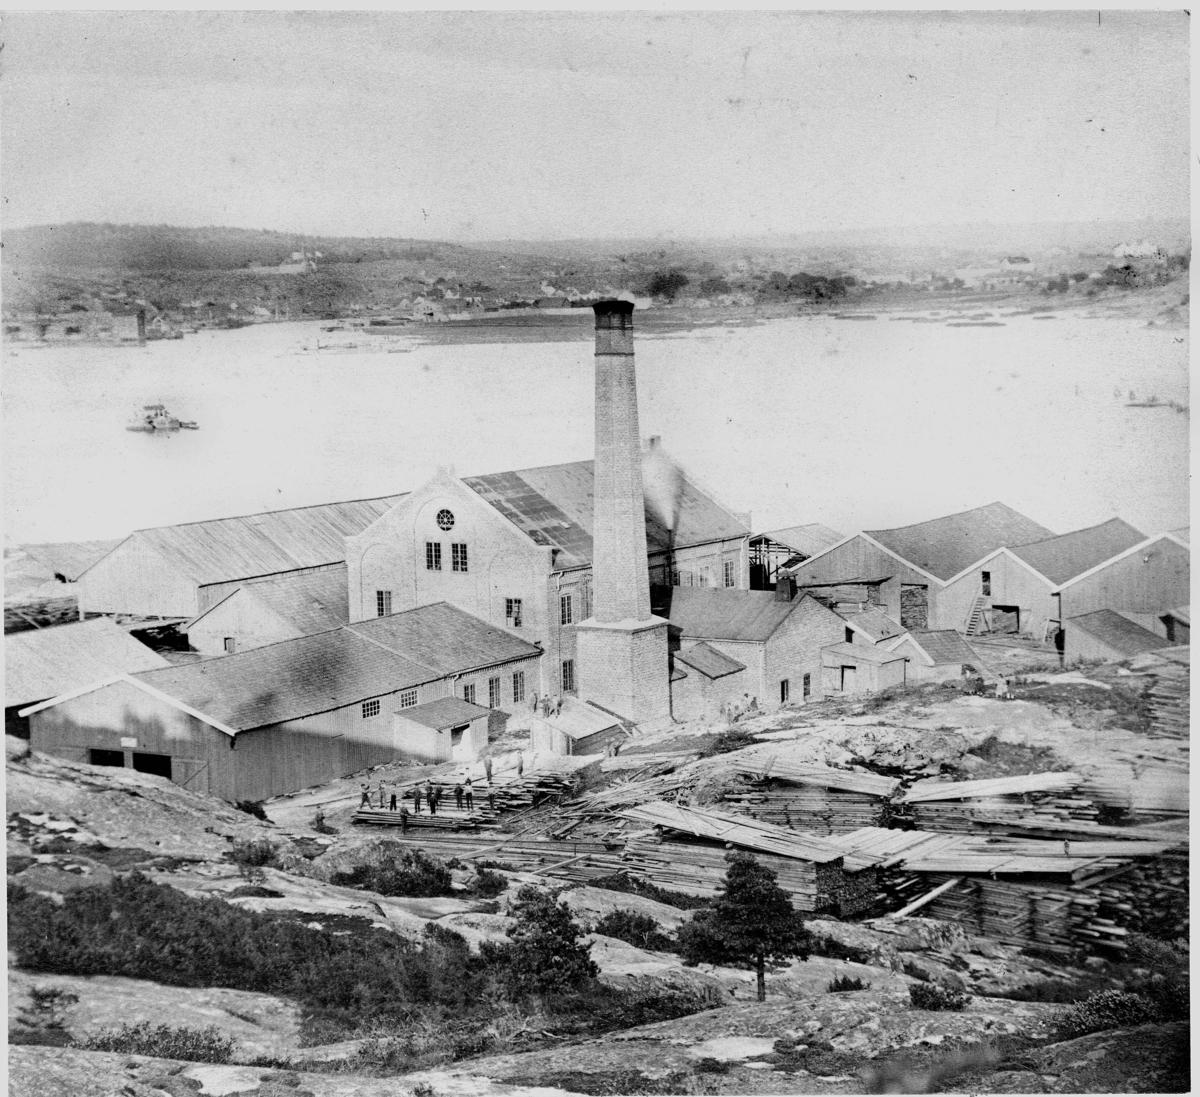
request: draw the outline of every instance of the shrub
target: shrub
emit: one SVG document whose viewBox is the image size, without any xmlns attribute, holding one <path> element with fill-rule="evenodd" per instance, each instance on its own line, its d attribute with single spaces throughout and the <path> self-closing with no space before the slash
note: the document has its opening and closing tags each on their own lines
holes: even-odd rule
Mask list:
<svg viewBox="0 0 1200 1097">
<path fill-rule="evenodd" d="M 1063 1039 L 1070 1039 L 1105 1030 L 1128 1025 L 1138 1025 L 1157 1018 L 1158 1012 L 1153 1003 L 1141 995 L 1116 990 L 1102 992 L 1059 1012 L 1054 1019 L 1053 1025 L 1056 1035 Z"/>
<path fill-rule="evenodd" d="M 275 865 L 276 859 L 276 850 L 273 844 L 266 839 L 236 842 L 229 854 L 230 858 L 241 868 L 256 868 Z"/>
<path fill-rule="evenodd" d="M 970 997 L 960 992 L 951 990 L 932 983 L 916 983 L 909 986 L 911 1008 L 932 1011 L 962 1011 L 970 1001 Z"/>
<path fill-rule="evenodd" d="M 590 881 L 589 886 L 622 893 L 638 895 L 679 909 L 688 910 L 705 908 L 710 905 L 710 900 L 663 888 L 629 875 L 625 872 L 617 872 L 605 877 L 600 877 Z"/>
<path fill-rule="evenodd" d="M 758 740 L 751 733 L 740 730 L 730 730 L 718 734 L 700 750 L 701 757 L 709 757 L 738 750 L 749 746 L 757 744 Z"/>
<path fill-rule="evenodd" d="M 263 821 L 270 822 L 266 813 L 262 802 L 244 800 L 236 802 L 236 808 L 241 811 L 251 815 Z"/>
<path fill-rule="evenodd" d="M 484 898 L 493 898 L 506 890 L 509 883 L 508 879 L 499 873 L 490 871 L 486 868 L 481 868 L 478 872 L 471 889 L 473 894 Z"/>
<path fill-rule="evenodd" d="M 828 985 L 828 992 L 835 993 L 857 991 L 870 989 L 871 984 L 863 982 L 860 977 L 837 976 Z"/>
<path fill-rule="evenodd" d="M 475 861 L 475 867 L 478 872 L 487 869 L 514 872 L 518 871 L 511 863 L 500 861 L 483 859 Z M 464 867 L 461 865 L 455 866 L 451 861 L 451 867 L 460 867 Z"/>
<path fill-rule="evenodd" d="M 659 924 L 650 916 L 628 910 L 617 910 L 609 913 L 596 924 L 595 933 L 615 938 L 643 949 L 654 951 L 671 951 L 675 946 L 674 941 L 661 931 Z"/>
<path fill-rule="evenodd" d="M 565 905 L 558 903 L 559 892 L 545 891 L 532 885 L 525 885 L 518 892 L 511 909 L 517 921 L 507 932 L 511 940 L 502 957 L 507 966 L 506 979 L 515 994 L 559 992 L 578 990 L 595 978 L 599 970 L 590 957 L 590 946 L 578 943 L 583 932 Z"/>
<path fill-rule="evenodd" d="M 378 865 L 358 865 L 351 872 L 334 874 L 331 883 L 374 891 L 384 896 L 423 897 L 450 896 L 453 892 L 451 873 L 445 864 L 417 849 L 405 849 Z"/>
<path fill-rule="evenodd" d="M 725 1074 L 729 1072 L 731 1068 L 730 1062 L 726 1060 L 722 1060 L 710 1057 L 702 1057 L 696 1065 L 696 1069 L 697 1073 Z"/>
<path fill-rule="evenodd" d="M 133 1025 L 126 1024 L 117 1029 L 110 1029 L 94 1034 L 76 1045 L 86 1050 L 114 1052 L 209 1063 L 229 1063 L 235 1044 L 214 1026 L 200 1030 L 164 1025 L 152 1026 L 148 1021 Z"/>
</svg>

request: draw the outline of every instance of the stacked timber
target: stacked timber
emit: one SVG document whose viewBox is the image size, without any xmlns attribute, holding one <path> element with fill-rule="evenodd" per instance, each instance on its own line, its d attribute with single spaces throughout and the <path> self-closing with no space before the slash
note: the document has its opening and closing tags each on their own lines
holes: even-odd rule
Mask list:
<svg viewBox="0 0 1200 1097">
<path fill-rule="evenodd" d="M 809 784 L 796 784 L 772 778 L 753 784 L 744 791 L 724 793 L 722 802 L 761 821 L 817 835 L 842 833 L 870 826 L 886 826 L 889 819 L 888 801 L 879 797 Z"/>
<path fill-rule="evenodd" d="M 918 782 L 899 800 L 917 828 L 947 832 L 969 832 L 981 830 L 1008 829 L 1056 832 L 1084 832 L 1097 825 L 1099 810 L 1092 801 L 1075 791 L 1086 782 L 1079 774 L 1054 772 L 967 782 L 947 782 L 935 779 Z"/>
<path fill-rule="evenodd" d="M 1188 739 L 1190 735 L 1190 675 L 1188 667 L 1166 662 L 1161 668 L 1156 668 L 1154 683 L 1149 692 L 1151 705 L 1151 734 L 1167 738 Z"/>
</svg>

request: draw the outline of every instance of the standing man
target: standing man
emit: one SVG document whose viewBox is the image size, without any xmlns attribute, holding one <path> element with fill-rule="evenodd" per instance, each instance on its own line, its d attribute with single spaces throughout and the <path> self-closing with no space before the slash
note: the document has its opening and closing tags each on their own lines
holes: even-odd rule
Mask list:
<svg viewBox="0 0 1200 1097">
<path fill-rule="evenodd" d="M 492 772 L 493 764 L 490 756 L 484 759 L 484 768 L 487 781 L 490 783 L 492 778 Z"/>
<path fill-rule="evenodd" d="M 494 789 L 489 779 L 486 788 L 486 796 L 490 811 L 495 813 L 495 808 Z"/>
<path fill-rule="evenodd" d="M 469 776 L 466 780 L 464 792 L 468 813 L 473 812 L 473 788 L 471 780 Z"/>
<path fill-rule="evenodd" d="M 363 783 L 361 786 L 361 796 L 359 808 L 365 807 L 370 808 L 371 804 L 369 784 Z"/>
<path fill-rule="evenodd" d="M 541 708 L 541 714 L 543 719 L 548 718 L 550 707 L 550 700 L 548 695 L 543 695 L 540 702 Z"/>
<path fill-rule="evenodd" d="M 419 815 L 421 814 L 421 789 L 419 784 L 413 787 L 412 793 L 414 805 L 414 814 Z"/>
<path fill-rule="evenodd" d="M 389 810 L 393 812 L 397 810 L 397 798 L 396 787 L 393 786 L 390 798 Z"/>
<path fill-rule="evenodd" d="M 517 759 L 517 773 L 519 779 L 522 776 L 523 772 L 523 752 L 519 751 Z"/>
<path fill-rule="evenodd" d="M 384 785 L 381 779 L 378 784 L 379 802 L 380 811 L 386 808 Z"/>
<path fill-rule="evenodd" d="M 461 782 L 457 782 L 454 787 L 454 793 L 457 809 L 461 812 L 463 805 L 463 798 L 464 794 L 463 787 Z"/>
<path fill-rule="evenodd" d="M 539 703 L 539 699 L 538 694 L 535 692 L 531 694 L 531 699 L 530 701 L 532 713 L 535 717 L 537 715 Z"/>
<path fill-rule="evenodd" d="M 436 815 L 437 809 L 437 791 L 430 786 L 427 789 L 427 797 L 429 809 L 431 816 Z"/>
<path fill-rule="evenodd" d="M 560 695 L 556 695 L 554 699 L 554 713 L 556 717 L 562 714 L 561 713 L 563 704 L 563 699 Z"/>
<path fill-rule="evenodd" d="M 405 806 L 401 805 L 400 810 L 400 819 L 402 834 L 407 832 L 408 825 L 408 818 L 409 814 Z"/>
</svg>

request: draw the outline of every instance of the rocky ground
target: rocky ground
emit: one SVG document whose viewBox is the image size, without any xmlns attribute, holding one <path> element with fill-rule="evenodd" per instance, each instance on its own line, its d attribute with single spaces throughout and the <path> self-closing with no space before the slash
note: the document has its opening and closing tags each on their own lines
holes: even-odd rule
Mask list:
<svg viewBox="0 0 1200 1097">
<path fill-rule="evenodd" d="M 188 989 L 135 979 L 9 971 L 10 1092 L 19 1097 L 59 1094 L 242 1094 L 275 1095 L 578 1093 L 810 1093 L 967 1091 L 982 1092 L 1135 1092 L 1179 1088 L 1168 1024 L 1049 1043 L 1056 1005 L 997 997 L 1034 984 L 1063 984 L 1084 974 L 930 918 L 875 919 L 854 923 L 812 918 L 813 956 L 768 970 L 766 1003 L 756 1002 L 752 972 L 706 965 L 684 968 L 676 954 L 648 951 L 593 931 L 599 920 L 616 909 L 648 915 L 670 934 L 692 914 L 647 898 L 576 885 L 564 897 L 585 932 L 603 984 L 628 990 L 692 992 L 713 1005 L 705 1012 L 595 1037 L 510 1041 L 505 1051 L 387 1080 L 350 1071 L 365 1039 L 307 1047 L 297 1004 L 274 996 L 218 988 Z M 388 836 L 346 825 L 357 799 L 358 778 L 267 804 L 268 822 L 153 776 L 27 756 L 21 743 L 8 743 L 8 878 L 34 891 L 60 897 L 137 867 L 158 883 L 253 909 L 299 911 L 309 924 L 337 933 L 352 925 L 419 939 L 431 921 L 461 934 L 472 948 L 506 940 L 514 891 L 537 876 L 506 871 L 510 887 L 497 897 L 395 898 L 330 883 L 333 874 L 388 857 Z M 1119 708 L 1097 700 L 1117 679 L 1091 673 L 1054 678 L 1054 694 L 1045 700 L 1000 701 L 939 690 L 914 691 L 880 702 L 816 706 L 744 719 L 738 727 L 761 737 L 765 750 L 778 737 L 806 741 L 814 759 L 840 764 L 867 759 L 923 775 L 952 763 L 966 775 L 1112 764 L 1113 743 L 1145 747 L 1145 737 L 1114 725 Z M 191 1028 L 214 1026 L 234 1042 L 233 1065 L 211 1065 L 38 1045 L 81 1041 L 120 1024 L 163 1021 Z M 604 768 L 615 771 L 640 754 L 692 753 L 720 728 L 699 724 L 639 738 Z M 962 1013 L 913 1010 L 907 988 L 928 981 L 972 995 Z M 277 849 L 274 863 L 249 873 L 229 856 L 236 846 L 266 839 Z M 828 984 L 837 977 L 859 978 L 866 989 L 831 994 Z M 317 833 L 309 825 L 320 806 L 337 833 Z M 1090 704 L 1070 709 L 1072 690 L 1089 691 Z M 399 767 L 387 780 L 410 779 L 420 771 Z M 455 883 L 468 884 L 472 870 L 454 869 Z M 522 745 L 518 731 L 504 750 Z M 1086 973 L 1104 974 L 1098 961 Z"/>
</svg>

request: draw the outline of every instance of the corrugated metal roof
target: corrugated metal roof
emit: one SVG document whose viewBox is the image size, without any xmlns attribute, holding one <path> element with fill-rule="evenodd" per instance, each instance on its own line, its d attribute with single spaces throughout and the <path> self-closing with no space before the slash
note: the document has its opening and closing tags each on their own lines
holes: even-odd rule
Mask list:
<svg viewBox="0 0 1200 1097">
<path fill-rule="evenodd" d="M 28 544 L 19 546 L 26 555 L 43 566 L 52 574 L 60 574 L 69 582 L 73 582 L 87 569 L 118 545 L 123 539 L 61 543 Z"/>
<path fill-rule="evenodd" d="M 1054 583 L 1062 583 L 1145 540 L 1145 535 L 1118 517 L 1095 526 L 1074 531 L 1052 538 L 1018 546 L 1010 546 L 1010 551 Z"/>
<path fill-rule="evenodd" d="M 594 492 L 594 472 L 591 460 L 466 478 L 464 482 L 538 543 L 558 550 L 554 565 L 557 571 L 591 564 Z M 682 477 L 674 548 L 746 536 L 750 530 L 685 478 Z M 648 551 L 665 551 L 669 546 L 668 531 L 648 504 L 645 511 Z"/>
<path fill-rule="evenodd" d="M 491 710 L 452 696 L 442 698 L 413 707 L 397 710 L 397 714 L 424 726 L 437 730 L 441 730 L 467 723 L 489 714 Z"/>
<path fill-rule="evenodd" d="M 787 602 L 779 601 L 773 592 L 718 588 L 654 587 L 652 600 L 655 607 L 660 607 L 672 626 L 679 628 L 684 638 L 751 641 L 762 642 L 769 638 L 779 626 L 800 604 L 802 599 Z"/>
<path fill-rule="evenodd" d="M 395 615 L 238 653 L 151 671 L 136 677 L 238 731 L 318 714 L 435 680 L 488 663 L 540 654 L 539 650 L 443 602 Z"/>
<path fill-rule="evenodd" d="M 681 649 L 675 653 L 675 658 L 679 661 L 712 679 L 716 679 L 746 669 L 745 665 L 718 651 L 705 642 L 701 642 L 690 647 Z"/>
<path fill-rule="evenodd" d="M 979 667 L 984 666 L 983 659 L 955 630 L 922 630 L 911 632 L 911 637 L 933 660 L 934 665 L 941 665 L 967 663 Z"/>
<path fill-rule="evenodd" d="M 66 693 L 119 673 L 145 671 L 168 666 L 167 661 L 105 617 L 89 621 L 5 635 L 5 706 L 26 705 Z"/>
<path fill-rule="evenodd" d="M 775 530 L 760 534 L 756 534 L 754 539 L 767 538 L 806 556 L 811 556 L 844 539 L 844 535 L 818 523 L 814 523 Z"/>
<path fill-rule="evenodd" d="M 539 656 L 541 649 L 446 602 L 441 602 L 389 616 L 370 619 L 347 626 L 349 630 L 434 670 L 441 676 L 512 660 Z"/>
<path fill-rule="evenodd" d="M 1164 648 L 1164 638 L 1137 624 L 1111 609 L 1102 609 L 1093 612 L 1068 619 L 1068 625 L 1079 628 L 1125 656 L 1131 656 Z"/>
<path fill-rule="evenodd" d="M 345 560 L 344 538 L 361 532 L 402 498 L 401 494 L 370 499 L 342 502 L 140 530 L 126 540 L 141 540 L 199 585 L 297 570 Z"/>
<path fill-rule="evenodd" d="M 251 597 L 261 601 L 275 613 L 291 624 L 303 635 L 324 631 L 346 624 L 349 618 L 347 574 L 344 566 L 327 570 L 286 574 L 267 580 L 249 583 L 239 589 L 238 595 Z"/>
<path fill-rule="evenodd" d="M 982 507 L 922 523 L 894 529 L 865 531 L 868 535 L 900 557 L 939 579 L 947 580 L 988 554 L 1002 547 L 1025 544 L 1054 537 L 1051 531 L 1003 504 L 996 502 Z"/>
<path fill-rule="evenodd" d="M 874 644 L 900 636 L 906 631 L 878 607 L 870 607 L 865 610 L 847 617 L 847 622 L 864 633 Z"/>
</svg>

